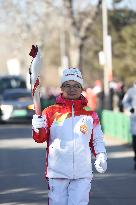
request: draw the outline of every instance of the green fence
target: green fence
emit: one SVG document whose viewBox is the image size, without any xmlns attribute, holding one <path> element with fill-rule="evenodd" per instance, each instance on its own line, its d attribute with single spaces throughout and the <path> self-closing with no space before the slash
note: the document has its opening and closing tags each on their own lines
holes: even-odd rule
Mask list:
<svg viewBox="0 0 136 205">
<path fill-rule="evenodd" d="M 130 120 L 129 116 L 128 116 L 123 113 L 110 111 L 108 110 L 103 110 L 102 112 L 98 114 L 100 116 L 102 127 L 105 135 L 106 134 L 108 136 L 114 137 L 114 138 L 123 140 L 124 142 L 131 143 L 132 140 L 130 132 Z"/>
</svg>

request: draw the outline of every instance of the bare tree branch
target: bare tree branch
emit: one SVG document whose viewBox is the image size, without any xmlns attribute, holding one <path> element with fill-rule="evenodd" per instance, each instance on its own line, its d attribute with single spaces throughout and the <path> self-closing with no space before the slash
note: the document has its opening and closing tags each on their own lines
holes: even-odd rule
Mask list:
<svg viewBox="0 0 136 205">
<path fill-rule="evenodd" d="M 90 16 L 89 14 L 88 18 L 85 19 L 81 27 L 80 32 L 80 38 L 83 40 L 87 38 L 87 32 L 91 26 L 94 22 L 97 17 L 98 13 L 99 13 L 99 9 L 102 2 L 102 0 L 99 0 L 97 5 L 90 11 Z"/>
<path fill-rule="evenodd" d="M 73 8 L 73 0 L 63 0 L 63 3 L 65 11 L 65 16 L 68 20 L 69 18 L 70 24 L 70 26 L 72 30 L 73 30 L 75 35 L 77 36 L 78 34 L 78 29 L 76 20 L 74 15 Z"/>
<path fill-rule="evenodd" d="M 88 12 L 88 16 L 85 15 L 83 21 L 81 21 L 81 17 L 80 13 L 77 18 L 75 17 L 74 13 L 73 4 L 73 0 L 63 0 L 63 3 L 65 11 L 65 18 L 68 19 L 69 19 L 71 29 L 73 30 L 75 36 L 77 36 L 80 40 L 81 38 L 81 41 L 87 38 L 87 32 L 92 24 L 93 24 L 99 12 L 99 9 L 102 2 L 102 0 L 99 0 L 97 4 L 92 7 L 91 7 L 89 12 L 87 11 Z"/>
</svg>

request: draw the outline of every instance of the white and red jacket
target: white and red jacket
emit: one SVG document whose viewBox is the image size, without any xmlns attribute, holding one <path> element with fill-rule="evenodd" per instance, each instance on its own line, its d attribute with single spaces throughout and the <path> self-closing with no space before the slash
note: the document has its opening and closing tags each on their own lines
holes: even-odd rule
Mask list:
<svg viewBox="0 0 136 205">
<path fill-rule="evenodd" d="M 93 111 L 87 106 L 87 100 L 83 96 L 78 100 L 66 100 L 60 95 L 56 100 L 56 104 L 48 107 L 49 108 L 44 109 L 42 114 L 45 118 L 46 124 L 46 132 L 44 136 L 41 136 L 37 133 L 33 131 L 33 136 L 34 140 L 38 143 L 43 143 L 41 142 L 47 141 L 46 160 L 46 177 L 51 178 L 66 178 L 70 179 L 87 178 L 92 178 L 92 174 L 91 153 L 95 155 L 102 152 L 106 152 L 105 147 L 103 141 L 103 135 L 97 114 Z"/>
</svg>

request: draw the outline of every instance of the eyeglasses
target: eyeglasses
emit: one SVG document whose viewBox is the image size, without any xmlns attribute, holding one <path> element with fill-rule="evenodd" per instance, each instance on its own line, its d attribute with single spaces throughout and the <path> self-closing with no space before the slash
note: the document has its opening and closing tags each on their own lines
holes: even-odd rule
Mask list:
<svg viewBox="0 0 136 205">
<path fill-rule="evenodd" d="M 73 85 L 65 84 L 63 85 L 62 86 L 62 87 L 68 89 L 72 89 L 72 88 L 76 90 L 83 88 L 79 85 L 77 84 Z"/>
</svg>

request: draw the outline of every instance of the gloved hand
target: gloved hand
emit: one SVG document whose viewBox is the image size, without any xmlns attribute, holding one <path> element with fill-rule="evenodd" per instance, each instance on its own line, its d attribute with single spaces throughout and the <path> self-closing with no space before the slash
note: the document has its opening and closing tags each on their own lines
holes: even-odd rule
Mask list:
<svg viewBox="0 0 136 205">
<path fill-rule="evenodd" d="M 46 123 L 44 117 L 39 115 L 35 115 L 37 114 L 33 115 L 32 123 L 32 127 L 34 130 L 34 131 L 38 133 L 40 131 L 37 129 L 41 128 L 45 128 L 46 127 Z"/>
<path fill-rule="evenodd" d="M 99 173 L 104 173 L 107 169 L 107 160 L 106 162 L 107 158 L 107 157 L 106 153 L 100 153 L 96 155 L 96 159 L 94 164 L 96 169 Z"/>
</svg>

